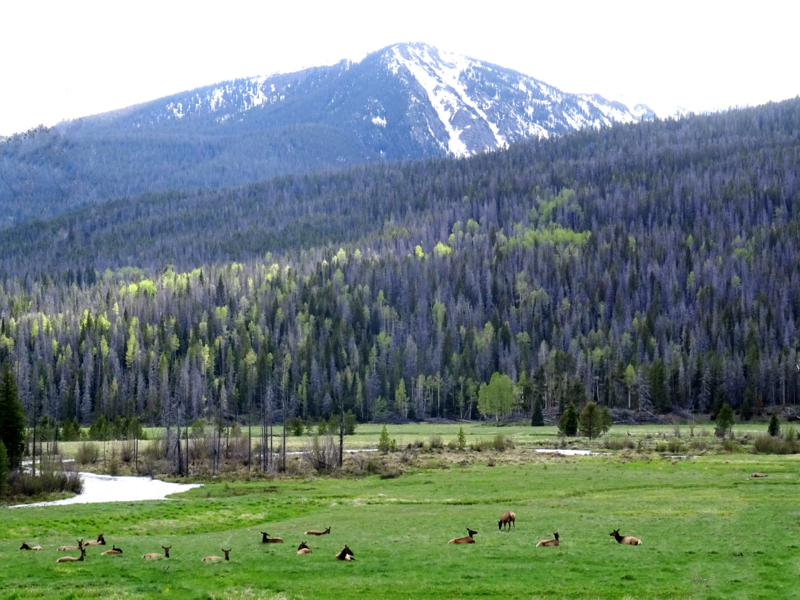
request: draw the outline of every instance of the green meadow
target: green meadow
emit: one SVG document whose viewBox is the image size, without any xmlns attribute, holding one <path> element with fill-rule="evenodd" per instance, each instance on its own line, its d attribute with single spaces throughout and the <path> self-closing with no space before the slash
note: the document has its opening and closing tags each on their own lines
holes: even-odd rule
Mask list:
<svg viewBox="0 0 800 600">
<path fill-rule="evenodd" d="M 650 447 L 674 430 L 670 427 L 614 428 L 618 440 L 640 439 L 646 447 L 587 457 L 534 454 L 529 443 L 559 444 L 549 430 L 534 435 L 532 429 L 469 427 L 468 444 L 499 431 L 514 438 L 514 449 L 449 451 L 445 444 L 457 435 L 458 426 L 409 425 L 388 428 L 400 447 L 441 434 L 446 447 L 439 449 L 420 448 L 372 458 L 379 473 L 382 460 L 401 466 L 401 474 L 334 477 L 305 474 L 288 477 L 215 480 L 165 501 L 0 509 L 0 597 L 5 598 L 472 598 L 795 598 L 800 567 L 800 483 L 798 457 L 705 451 L 690 459 L 655 453 Z M 95 537 L 103 532 L 109 546 L 88 548 L 85 562 L 56 564 L 57 546 Z M 376 442 L 381 427 L 363 426 L 351 444 L 367 446 Z M 608 535 L 613 529 L 641 538 L 643 546 L 620 546 Z M 507 509 L 516 512 L 516 530 L 498 532 L 498 518 Z M 467 526 L 478 531 L 475 545 L 447 545 L 449 539 L 466 535 Z M 160 549 L 171 545 L 171 558 L 145 562 L 140 556 Z M 203 556 L 222 555 L 221 548 L 232 548 L 230 563 L 202 563 Z M 558 548 L 536 548 L 536 543 L 558 531 L 562 542 Z M 335 561 L 334 556 L 346 543 L 356 555 L 354 563 Z M 284 544 L 261 545 L 261 530 L 284 540 Z M 304 536 L 304 530 L 331 527 L 330 536 Z M 44 546 L 41 552 L 19 552 L 21 541 Z M 294 555 L 301 540 L 314 550 L 309 556 Z M 100 556 L 114 543 L 125 551 L 120 556 Z M 749 479 L 754 470 L 768 474 L 767 478 Z M 746 437 L 750 430 L 737 428 L 737 438 Z M 752 433 L 762 433 L 765 425 L 753 425 Z M 689 447 L 685 426 L 682 441 Z"/>
</svg>

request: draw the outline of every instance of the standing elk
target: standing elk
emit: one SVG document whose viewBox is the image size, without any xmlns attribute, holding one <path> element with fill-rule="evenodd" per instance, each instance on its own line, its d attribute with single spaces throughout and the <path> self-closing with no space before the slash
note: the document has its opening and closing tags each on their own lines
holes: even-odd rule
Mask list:
<svg viewBox="0 0 800 600">
<path fill-rule="evenodd" d="M 106 545 L 106 542 L 104 538 L 103 534 L 100 534 L 97 539 L 98 540 L 91 540 L 84 543 L 83 545 L 87 547 L 90 546 L 95 546 Z"/>
<path fill-rule="evenodd" d="M 614 537 L 618 543 L 625 545 L 642 545 L 641 540 L 635 537 L 631 536 L 623 536 L 619 534 L 619 530 L 615 530 L 609 535 Z"/>
<path fill-rule="evenodd" d="M 282 539 L 280 538 L 269 538 L 267 533 L 263 532 L 261 532 L 262 536 L 262 541 L 260 542 L 266 544 L 269 543 L 284 543 Z"/>
<path fill-rule="evenodd" d="M 162 545 L 162 549 L 166 552 L 163 555 L 158 553 L 152 553 L 146 554 L 141 557 L 144 559 L 170 558 L 169 551 L 173 546 L 167 547 L 163 547 Z"/>
<path fill-rule="evenodd" d="M 296 555 L 299 555 L 310 554 L 312 551 L 307 545 L 304 541 L 298 547 L 297 552 L 296 550 Z"/>
<path fill-rule="evenodd" d="M 346 547 L 334 556 L 338 560 L 351 561 L 355 561 L 354 555 L 347 545 L 344 546 Z"/>
<path fill-rule="evenodd" d="M 123 553 L 122 549 L 117 548 L 114 544 L 111 550 L 106 551 L 101 553 L 101 555 L 112 555 L 121 554 Z"/>
<path fill-rule="evenodd" d="M 65 551 L 80 550 L 83 545 L 83 539 L 77 540 L 78 542 L 78 546 L 63 546 L 59 547 L 57 551 L 62 552 L 60 551 Z"/>
<path fill-rule="evenodd" d="M 475 544 L 474 536 L 479 532 L 467 528 L 468 533 L 468 537 L 455 538 L 449 541 L 448 544 Z"/>
<path fill-rule="evenodd" d="M 554 547 L 560 545 L 559 538 L 559 534 L 555 531 L 553 540 L 542 540 L 537 543 L 536 547 Z"/>
<path fill-rule="evenodd" d="M 217 556 L 209 556 L 202 559 L 203 562 L 215 562 L 224 560 L 229 562 L 229 554 L 231 549 L 226 550 L 221 548 L 221 551 L 225 554 L 224 558 Z"/>
<path fill-rule="evenodd" d="M 29 546 L 26 542 L 22 542 L 22 547 L 21 545 L 20 550 L 24 550 L 41 551 L 43 548 L 40 546 Z"/>
<path fill-rule="evenodd" d="M 79 558 L 71 557 L 67 556 L 57 559 L 57 563 L 84 561 L 86 553 L 86 549 L 84 545 L 80 548 L 81 553 Z"/>
<path fill-rule="evenodd" d="M 511 528 L 511 524 L 514 524 L 515 529 L 515 512 L 504 512 L 501 517 L 500 521 L 498 523 L 499 529 L 502 530 L 504 526 L 507 526 L 509 531 Z"/>
<path fill-rule="evenodd" d="M 317 536 L 321 535 L 330 534 L 331 527 L 327 527 L 324 531 L 318 531 L 314 530 L 308 531 L 305 532 L 305 535 L 317 535 Z"/>
</svg>

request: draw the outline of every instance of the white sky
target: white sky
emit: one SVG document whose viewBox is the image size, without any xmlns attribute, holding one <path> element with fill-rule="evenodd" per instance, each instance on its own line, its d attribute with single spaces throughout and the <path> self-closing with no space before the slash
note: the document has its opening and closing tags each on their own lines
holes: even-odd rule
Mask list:
<svg viewBox="0 0 800 600">
<path fill-rule="evenodd" d="M 800 2 L 765 0 L 754 2 L 686 0 L 492 1 L 473 4 L 467 1 L 407 0 L 382 3 L 357 0 L 315 2 L 292 0 L 204 2 L 200 1 L 138 0 L 4 0 L 0 14 L 0 135 L 118 108 L 232 78 L 296 70 L 315 64 L 329 64 L 343 58 L 358 58 L 395 42 L 418 41 L 517 70 L 569 92 L 592 92 L 630 105 L 643 102 L 665 117 L 681 106 L 697 112 L 780 100 L 800 95 L 798 33 Z"/>
</svg>

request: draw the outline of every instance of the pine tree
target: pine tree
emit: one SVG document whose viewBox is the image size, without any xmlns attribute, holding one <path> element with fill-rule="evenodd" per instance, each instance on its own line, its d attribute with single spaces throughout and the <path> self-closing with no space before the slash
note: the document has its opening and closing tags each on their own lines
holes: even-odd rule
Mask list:
<svg viewBox="0 0 800 600">
<path fill-rule="evenodd" d="M 391 444 L 391 440 L 390 440 L 386 425 L 384 425 L 382 429 L 378 445 L 378 450 L 382 453 L 386 454 L 390 450 Z"/>
<path fill-rule="evenodd" d="M 5 497 L 8 493 L 9 461 L 5 445 L 0 440 L 0 498 Z"/>
<path fill-rule="evenodd" d="M 777 414 L 773 413 L 768 428 L 768 432 L 770 436 L 774 437 L 778 437 L 780 434 L 780 426 L 779 419 Z"/>
<path fill-rule="evenodd" d="M 613 425 L 613 419 L 609 410 L 608 407 L 604 407 L 601 414 L 601 429 L 603 433 L 607 432 Z"/>
<path fill-rule="evenodd" d="M 534 408 L 531 423 L 532 426 L 544 426 L 544 421 L 542 408 L 541 404 L 541 400 L 537 397 L 534 404 Z"/>
<path fill-rule="evenodd" d="M 600 434 L 602 427 L 602 414 L 595 402 L 589 402 L 581 413 L 579 419 L 579 427 L 581 434 L 592 439 L 596 437 Z"/>
<path fill-rule="evenodd" d="M 561 435 L 570 436 L 576 436 L 578 429 L 578 415 L 574 405 L 571 401 L 562 414 L 558 426 L 559 431 Z"/>
<path fill-rule="evenodd" d="M 727 403 L 724 403 L 720 409 L 716 419 L 716 427 L 715 432 L 718 437 L 726 437 L 731 430 L 734 423 L 734 416 L 733 411 Z"/>
<path fill-rule="evenodd" d="M 5 446 L 10 468 L 15 470 L 20 464 L 25 448 L 25 439 L 26 435 L 25 420 L 22 406 L 19 400 L 17 388 L 13 373 L 6 362 L 3 367 L 0 377 L 0 440 Z"/>
<path fill-rule="evenodd" d="M 463 427 L 460 427 L 457 440 L 457 446 L 460 451 L 464 450 L 466 446 L 466 437 L 463 430 Z"/>
</svg>

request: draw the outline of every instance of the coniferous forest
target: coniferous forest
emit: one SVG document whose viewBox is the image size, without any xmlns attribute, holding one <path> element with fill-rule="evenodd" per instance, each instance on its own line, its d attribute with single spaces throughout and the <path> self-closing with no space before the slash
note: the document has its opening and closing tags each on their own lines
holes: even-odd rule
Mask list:
<svg viewBox="0 0 800 600">
<path fill-rule="evenodd" d="M 538 399 L 546 412 L 594 401 L 603 406 L 651 412 L 716 412 L 724 401 L 737 410 L 800 402 L 800 99 L 749 109 L 613 127 L 516 144 L 506 150 L 473 157 L 365 166 L 343 171 L 286 176 L 253 185 L 205 192 L 159 191 L 0 231 L 0 355 L 12 363 L 27 419 L 95 421 L 135 415 L 148 424 L 184 426 L 203 416 L 257 423 L 319 418 L 351 410 L 359 420 L 497 417 L 477 411 L 479 390 L 496 372 L 508 375 L 516 386 L 514 413 L 530 416 Z"/>
</svg>

